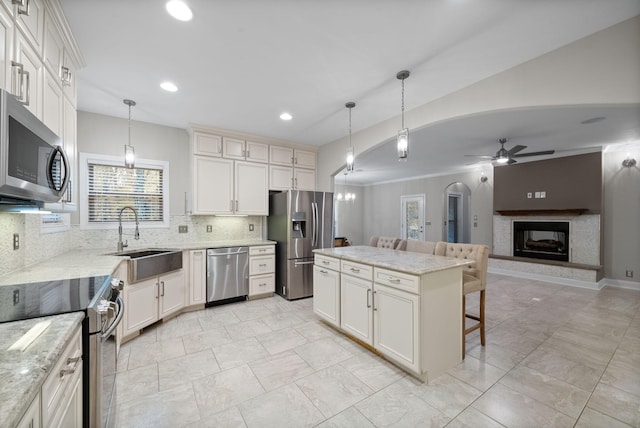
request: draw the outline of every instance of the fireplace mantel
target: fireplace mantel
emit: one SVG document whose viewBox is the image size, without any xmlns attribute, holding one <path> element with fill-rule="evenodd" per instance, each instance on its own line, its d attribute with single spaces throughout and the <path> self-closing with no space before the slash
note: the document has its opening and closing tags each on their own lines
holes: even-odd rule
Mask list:
<svg viewBox="0 0 640 428">
<path fill-rule="evenodd" d="M 578 216 L 588 211 L 588 209 L 541 209 L 539 210 L 498 210 L 497 213 L 504 216 Z"/>
</svg>

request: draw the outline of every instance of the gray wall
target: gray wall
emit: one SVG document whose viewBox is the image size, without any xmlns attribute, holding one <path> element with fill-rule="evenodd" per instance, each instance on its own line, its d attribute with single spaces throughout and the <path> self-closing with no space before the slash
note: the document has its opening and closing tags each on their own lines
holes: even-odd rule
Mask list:
<svg viewBox="0 0 640 428">
<path fill-rule="evenodd" d="M 364 201 L 364 188 L 359 186 L 354 186 L 346 185 L 346 191 L 356 195 L 356 199 L 352 202 L 340 201 L 334 200 L 334 205 L 335 223 L 334 232 L 336 237 L 347 237 L 351 245 L 363 245 L 369 243 L 369 237 L 364 235 L 364 224 L 363 219 L 365 218 Z M 334 192 L 337 194 L 338 192 L 345 193 L 345 185 L 344 187 L 341 175 L 336 184 Z"/>
</svg>

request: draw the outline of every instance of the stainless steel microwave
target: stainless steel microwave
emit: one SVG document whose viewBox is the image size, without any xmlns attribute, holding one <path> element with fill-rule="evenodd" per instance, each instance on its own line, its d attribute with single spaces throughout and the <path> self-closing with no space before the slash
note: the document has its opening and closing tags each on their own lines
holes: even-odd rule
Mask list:
<svg viewBox="0 0 640 428">
<path fill-rule="evenodd" d="M 58 202 L 65 193 L 70 177 L 70 165 L 62 146 L 62 140 L 11 94 L 4 90 L 0 90 L 0 204 L 18 204 L 26 201 L 41 202 Z"/>
</svg>

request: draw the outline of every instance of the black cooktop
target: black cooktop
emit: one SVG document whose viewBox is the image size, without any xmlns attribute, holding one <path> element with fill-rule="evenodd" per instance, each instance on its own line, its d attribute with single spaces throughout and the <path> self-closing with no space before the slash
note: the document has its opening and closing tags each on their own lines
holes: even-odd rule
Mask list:
<svg viewBox="0 0 640 428">
<path fill-rule="evenodd" d="M 69 279 L 21 284 L 0 286 L 0 322 L 7 322 L 85 310 L 104 285 L 109 282 L 111 275 Z"/>
</svg>

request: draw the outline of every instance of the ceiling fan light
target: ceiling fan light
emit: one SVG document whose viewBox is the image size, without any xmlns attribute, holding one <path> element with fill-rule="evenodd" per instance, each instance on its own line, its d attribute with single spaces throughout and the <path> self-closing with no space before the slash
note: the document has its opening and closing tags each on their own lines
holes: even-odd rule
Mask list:
<svg viewBox="0 0 640 428">
<path fill-rule="evenodd" d="M 504 164 L 508 162 L 509 160 L 509 158 L 505 156 L 501 156 L 496 159 L 496 162 L 500 164 Z"/>
</svg>

